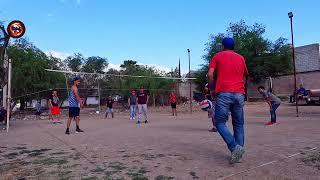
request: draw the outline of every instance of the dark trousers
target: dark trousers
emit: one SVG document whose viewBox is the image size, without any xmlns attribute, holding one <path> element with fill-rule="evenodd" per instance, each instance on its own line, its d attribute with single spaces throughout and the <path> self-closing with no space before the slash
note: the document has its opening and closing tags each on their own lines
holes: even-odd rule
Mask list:
<svg viewBox="0 0 320 180">
<path fill-rule="evenodd" d="M 270 115 L 271 113 L 271 122 L 276 123 L 276 112 L 277 108 L 281 105 L 280 104 L 272 103 L 271 106 Z"/>
</svg>

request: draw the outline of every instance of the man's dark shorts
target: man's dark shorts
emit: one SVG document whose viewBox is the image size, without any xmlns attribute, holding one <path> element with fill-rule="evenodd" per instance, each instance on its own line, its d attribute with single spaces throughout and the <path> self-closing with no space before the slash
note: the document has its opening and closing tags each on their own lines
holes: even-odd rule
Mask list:
<svg viewBox="0 0 320 180">
<path fill-rule="evenodd" d="M 69 107 L 69 115 L 70 119 L 72 117 L 79 117 L 80 109 L 79 107 Z"/>
<path fill-rule="evenodd" d="M 171 103 L 171 105 L 172 109 L 176 109 L 176 103 Z"/>
</svg>

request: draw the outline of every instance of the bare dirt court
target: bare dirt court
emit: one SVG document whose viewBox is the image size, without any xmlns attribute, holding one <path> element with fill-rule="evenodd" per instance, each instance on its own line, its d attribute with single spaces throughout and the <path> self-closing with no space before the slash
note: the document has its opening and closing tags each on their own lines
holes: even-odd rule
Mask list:
<svg viewBox="0 0 320 180">
<path fill-rule="evenodd" d="M 278 124 L 271 127 L 265 127 L 264 124 L 269 118 L 267 105 L 262 103 L 255 103 L 245 105 L 246 116 L 245 135 L 246 154 L 243 162 L 235 165 L 228 165 L 229 153 L 222 139 L 218 134 L 208 132 L 209 126 L 206 112 L 196 112 L 191 115 L 187 113 L 180 113 L 178 117 L 171 117 L 170 113 L 164 112 L 150 113 L 150 124 L 137 126 L 134 122 L 129 122 L 127 113 L 117 114 L 115 119 L 105 119 L 94 114 L 81 114 L 81 128 L 86 132 L 82 134 L 75 134 L 73 128 L 70 136 L 64 135 L 65 125 L 53 125 L 48 120 L 28 121 L 13 120 L 9 134 L 2 130 L 0 137 L 0 167 L 1 179 L 15 179 L 22 177 L 29 179 L 152 179 L 160 180 L 171 179 L 180 179 L 184 180 L 193 179 L 252 179 L 256 180 L 271 179 L 307 179 L 320 180 L 320 106 L 300 106 L 301 114 L 299 118 L 295 117 L 295 107 L 287 105 L 280 106 L 278 116 Z M 66 116 L 63 116 L 62 120 L 66 121 Z"/>
</svg>

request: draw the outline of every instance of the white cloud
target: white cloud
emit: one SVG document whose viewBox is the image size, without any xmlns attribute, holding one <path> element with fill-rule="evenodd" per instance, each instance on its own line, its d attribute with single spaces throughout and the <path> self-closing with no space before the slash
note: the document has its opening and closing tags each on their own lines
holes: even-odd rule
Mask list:
<svg viewBox="0 0 320 180">
<path fill-rule="evenodd" d="M 59 51 L 50 50 L 52 51 L 44 52 L 49 56 L 50 55 L 54 57 L 59 58 L 63 60 L 67 58 L 67 57 L 71 55 L 72 54 L 61 52 L 57 52 Z"/>
<path fill-rule="evenodd" d="M 120 64 L 115 64 L 109 63 L 107 70 L 112 69 L 119 70 L 117 71 L 121 70 Z"/>
<path fill-rule="evenodd" d="M 59 0 L 60 3 L 64 4 L 68 2 L 75 3 L 76 5 L 80 5 L 82 1 L 80 0 Z"/>
<path fill-rule="evenodd" d="M 157 64 L 138 64 L 141 65 L 154 68 L 155 69 L 161 71 L 166 72 L 166 73 L 171 71 L 171 67 L 170 69 L 169 67 Z"/>
<path fill-rule="evenodd" d="M 150 67 L 151 67 L 162 72 L 166 72 L 166 73 L 171 71 L 171 68 L 161 65 L 155 64 L 137 64 L 140 65 Z M 109 64 L 107 69 L 112 69 L 121 70 L 120 64 L 116 64 L 110 63 Z"/>
<path fill-rule="evenodd" d="M 48 13 L 47 16 L 49 17 L 53 17 L 54 15 L 50 13 Z"/>
</svg>

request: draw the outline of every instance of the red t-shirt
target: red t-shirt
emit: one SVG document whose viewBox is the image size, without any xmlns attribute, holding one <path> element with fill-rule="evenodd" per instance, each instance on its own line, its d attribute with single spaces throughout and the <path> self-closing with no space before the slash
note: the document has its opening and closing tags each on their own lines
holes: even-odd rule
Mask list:
<svg viewBox="0 0 320 180">
<path fill-rule="evenodd" d="M 174 94 L 170 94 L 169 99 L 170 99 L 170 103 L 176 103 L 177 102 L 177 98 L 176 94 L 172 93 Z"/>
<path fill-rule="evenodd" d="M 244 80 L 244 76 L 248 75 L 248 73 L 244 58 L 244 57 L 230 50 L 226 50 L 216 54 L 212 59 L 209 65 L 209 68 L 213 68 L 217 73 L 216 92 L 216 93 L 223 92 L 229 92 L 240 93 L 245 94 Z"/>
</svg>

